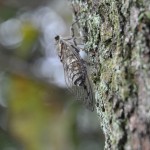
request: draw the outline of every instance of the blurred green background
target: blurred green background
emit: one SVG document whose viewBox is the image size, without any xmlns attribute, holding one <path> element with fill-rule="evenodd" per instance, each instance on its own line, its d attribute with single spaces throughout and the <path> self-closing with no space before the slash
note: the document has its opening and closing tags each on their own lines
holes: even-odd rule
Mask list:
<svg viewBox="0 0 150 150">
<path fill-rule="evenodd" d="M 42 0 L 44 1 L 36 0 L 8 0 L 4 1 L 0 0 L 0 150 L 103 150 L 104 144 L 104 138 L 100 128 L 98 118 L 95 112 L 91 112 L 81 105 L 77 103 L 71 95 L 67 91 L 64 79 L 63 69 L 56 52 L 54 38 L 56 35 L 69 36 L 69 27 L 72 21 L 72 14 L 68 2 L 61 0 L 62 1 L 56 0 Z"/>
</svg>

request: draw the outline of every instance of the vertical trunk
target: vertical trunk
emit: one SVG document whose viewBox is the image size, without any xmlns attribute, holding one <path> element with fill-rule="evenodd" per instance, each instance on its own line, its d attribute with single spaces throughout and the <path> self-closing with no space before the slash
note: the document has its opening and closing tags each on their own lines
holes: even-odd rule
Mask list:
<svg viewBox="0 0 150 150">
<path fill-rule="evenodd" d="M 90 58 L 90 60 L 93 64 L 93 75 L 91 76 L 94 83 L 95 94 L 96 98 L 96 110 L 99 117 L 101 126 L 105 135 L 105 149 L 110 150 L 150 150 L 150 72 L 150 0 L 136 1 L 126 0 L 122 1 L 112 0 L 70 0 L 71 5 L 72 4 L 75 17 L 76 20 L 79 19 L 77 23 L 85 38 L 85 46 Z"/>
</svg>

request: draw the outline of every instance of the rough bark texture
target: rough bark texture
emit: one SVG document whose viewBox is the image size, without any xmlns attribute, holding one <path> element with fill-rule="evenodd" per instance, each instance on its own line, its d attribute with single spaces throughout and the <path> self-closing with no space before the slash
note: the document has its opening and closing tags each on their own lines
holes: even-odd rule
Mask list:
<svg viewBox="0 0 150 150">
<path fill-rule="evenodd" d="M 85 46 L 90 58 L 90 61 L 93 63 L 94 73 L 92 77 L 94 84 L 96 99 L 96 110 L 100 120 L 100 124 L 105 135 L 105 150 L 150 150 L 150 73 L 150 0 L 124 0 L 120 1 L 114 0 L 70 0 L 71 4 L 72 4 L 75 17 L 75 20 L 79 19 L 78 22 L 79 29 L 85 37 Z"/>
</svg>

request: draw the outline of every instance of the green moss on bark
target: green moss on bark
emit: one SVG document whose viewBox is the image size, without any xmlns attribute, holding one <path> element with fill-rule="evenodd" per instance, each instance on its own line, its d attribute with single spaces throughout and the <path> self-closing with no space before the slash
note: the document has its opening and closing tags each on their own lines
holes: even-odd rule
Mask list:
<svg viewBox="0 0 150 150">
<path fill-rule="evenodd" d="M 150 73 L 148 72 L 150 68 L 150 58 L 148 54 L 150 53 L 150 40 L 149 36 L 150 30 L 149 26 L 150 24 L 150 13 L 148 5 L 150 6 L 150 1 L 137 1 L 125 0 L 127 1 L 105 0 L 100 1 L 98 0 L 91 1 L 87 0 L 71 0 L 74 8 L 76 17 L 81 18 L 79 21 L 79 28 L 82 32 L 82 34 L 85 38 L 85 49 L 88 53 L 90 60 L 94 65 L 94 74 L 97 78 L 94 78 L 94 85 L 96 100 L 96 110 L 100 120 L 100 124 L 103 129 L 106 138 L 105 149 L 117 150 L 118 149 L 135 149 L 139 146 L 133 146 L 132 142 L 140 140 L 132 135 L 133 130 L 137 129 L 136 135 L 142 134 L 137 130 L 141 127 L 134 124 L 133 119 L 135 117 L 137 122 L 142 124 L 148 116 L 145 110 L 141 116 L 140 113 L 142 108 L 147 110 L 149 112 L 150 105 L 146 102 L 150 93 Z M 139 99 L 144 100 L 144 103 L 138 101 Z M 144 118 L 143 122 L 138 118 Z M 143 107 L 139 106 L 139 102 Z M 143 90 L 145 95 L 142 94 Z M 142 86 L 142 90 L 140 86 Z"/>
</svg>

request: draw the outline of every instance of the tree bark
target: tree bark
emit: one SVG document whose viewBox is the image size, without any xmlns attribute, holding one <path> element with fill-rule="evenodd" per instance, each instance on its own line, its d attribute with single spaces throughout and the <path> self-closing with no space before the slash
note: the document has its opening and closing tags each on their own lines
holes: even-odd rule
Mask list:
<svg viewBox="0 0 150 150">
<path fill-rule="evenodd" d="M 91 77 L 94 83 L 94 88 L 96 100 L 96 110 L 100 120 L 100 124 L 105 135 L 105 150 L 150 150 L 150 73 L 150 0 L 144 0 L 143 1 L 137 0 L 134 1 L 130 0 L 124 0 L 120 1 L 114 0 L 70 0 L 76 21 L 80 30 L 85 40 L 85 50 L 88 53 L 90 60 L 93 64 L 93 73 Z"/>
</svg>

